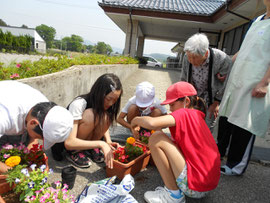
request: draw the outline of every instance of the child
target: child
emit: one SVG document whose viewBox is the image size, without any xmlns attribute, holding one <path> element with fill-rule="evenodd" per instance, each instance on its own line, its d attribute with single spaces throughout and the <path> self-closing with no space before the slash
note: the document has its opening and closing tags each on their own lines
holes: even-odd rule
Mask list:
<svg viewBox="0 0 270 203">
<path fill-rule="evenodd" d="M 137 116 L 148 116 L 155 117 L 163 115 L 167 113 L 167 109 L 160 105 L 160 101 L 156 98 L 155 97 L 155 89 L 153 85 L 151 83 L 147 82 L 142 82 L 136 86 L 136 95 L 129 99 L 129 100 L 118 117 L 117 121 L 123 126 L 129 129 L 131 129 L 131 125 L 130 124 L 133 118 Z M 126 116 L 126 121 L 125 119 Z"/>
<path fill-rule="evenodd" d="M 108 73 L 99 77 L 94 84 L 88 94 L 79 96 L 72 101 L 68 107 L 69 110 L 73 116 L 74 120 L 73 129 L 70 136 L 64 143 L 67 150 L 89 150 L 87 151 L 68 151 L 66 158 L 75 165 L 82 168 L 90 167 L 91 163 L 87 157 L 88 155 L 94 162 L 103 162 L 103 155 L 99 150 L 100 147 L 103 152 L 105 157 L 105 161 L 108 166 L 112 168 L 113 159 L 113 155 L 112 151 L 113 147 L 109 132 L 109 127 L 116 118 L 119 111 L 122 92 L 122 85 L 119 79 L 115 74 Z M 105 141 L 100 140 L 104 137 Z"/>
<path fill-rule="evenodd" d="M 26 84 L 16 81 L 0 81 L 0 90 L 1 94 L 0 99 L 0 149 L 6 144 L 18 145 L 22 143 L 31 149 L 33 144 L 38 144 L 38 139 L 43 140 L 43 149 L 46 150 L 50 148 L 53 144 L 61 142 L 68 138 L 73 126 L 73 118 L 69 111 L 62 107 L 58 106 L 54 103 L 49 101 L 40 91 Z M 4 163 L 0 161 L 0 173 L 5 173 L 10 168 Z"/>
<path fill-rule="evenodd" d="M 204 101 L 200 98 L 196 96 L 197 92 L 193 86 L 186 82 L 179 82 L 172 85 L 166 91 L 166 99 L 161 105 L 169 104 L 172 112 L 170 115 L 152 118 L 153 117 L 137 117 L 132 120 L 131 124 L 135 137 L 139 136 L 137 131 L 139 127 L 154 129 L 169 127 L 171 132 L 172 140 L 166 134 L 161 131 L 157 131 L 149 138 L 149 146 L 155 163 L 166 187 L 157 187 L 155 191 L 149 191 L 144 194 L 145 200 L 149 203 L 172 203 L 185 202 L 185 195 L 195 198 L 200 198 L 205 196 L 207 192 L 216 188 L 220 177 L 220 157 L 217 146 L 211 133 L 204 120 L 206 108 Z"/>
</svg>

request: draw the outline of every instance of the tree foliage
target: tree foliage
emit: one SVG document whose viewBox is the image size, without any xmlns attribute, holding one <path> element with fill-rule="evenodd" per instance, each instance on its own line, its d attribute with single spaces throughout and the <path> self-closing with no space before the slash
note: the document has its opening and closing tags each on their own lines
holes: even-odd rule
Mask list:
<svg viewBox="0 0 270 203">
<path fill-rule="evenodd" d="M 75 34 L 71 35 L 71 37 L 64 37 L 62 40 L 62 45 L 63 49 L 65 49 L 71 51 L 82 52 L 85 48 L 83 44 L 83 38 L 77 35 L 73 35 Z"/>
<path fill-rule="evenodd" d="M 103 42 L 99 42 L 92 48 L 94 49 L 92 49 L 94 53 L 106 55 L 111 55 L 109 54 L 113 51 L 110 45 Z"/>
<path fill-rule="evenodd" d="M 10 33 L 12 32 L 3 32 L 0 28 L 0 50 L 4 49 L 5 50 L 10 51 L 12 50 L 17 51 L 21 53 L 27 53 L 30 51 L 32 43 L 32 37 L 28 36 L 30 35 L 19 36 L 15 36 Z"/>
<path fill-rule="evenodd" d="M 53 40 L 54 40 L 56 34 L 56 30 L 52 27 L 50 27 L 44 24 L 42 24 L 38 26 L 37 25 L 36 30 L 41 37 L 43 38 L 46 43 L 46 47 L 49 48 L 51 48 L 53 44 Z"/>
<path fill-rule="evenodd" d="M 4 22 L 1 18 L 0 21 L 0 26 L 9 26 L 5 23 L 7 22 Z"/>
</svg>

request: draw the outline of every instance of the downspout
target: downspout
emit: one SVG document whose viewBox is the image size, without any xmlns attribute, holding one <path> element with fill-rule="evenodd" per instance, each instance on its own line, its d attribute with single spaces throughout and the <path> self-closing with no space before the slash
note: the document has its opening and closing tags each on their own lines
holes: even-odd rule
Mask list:
<svg viewBox="0 0 270 203">
<path fill-rule="evenodd" d="M 250 21 L 252 20 L 246 17 L 241 15 L 229 10 L 228 5 L 230 4 L 228 3 L 232 1 L 230 0 L 229 1 L 227 0 L 226 3 L 226 10 L 227 12 L 237 16 L 244 19 L 248 21 Z"/>
<path fill-rule="evenodd" d="M 131 47 L 132 37 L 133 29 L 132 14 L 132 7 L 129 7 L 129 17 L 131 25 L 130 35 L 129 44 L 129 48 L 128 53 L 130 56 L 131 51 Z"/>
</svg>

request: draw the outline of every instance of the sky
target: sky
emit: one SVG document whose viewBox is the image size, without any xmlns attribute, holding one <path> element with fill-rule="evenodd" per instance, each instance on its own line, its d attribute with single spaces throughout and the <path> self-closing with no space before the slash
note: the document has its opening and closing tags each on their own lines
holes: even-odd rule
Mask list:
<svg viewBox="0 0 270 203">
<path fill-rule="evenodd" d="M 0 18 L 10 26 L 16 26 L 20 27 L 24 24 L 30 28 L 34 28 L 39 25 L 44 24 L 52 27 L 56 29 L 56 39 L 60 39 L 66 36 L 70 36 L 73 34 L 81 36 L 85 40 L 93 42 L 91 43 L 103 42 L 117 48 L 124 49 L 125 41 L 125 34 L 104 12 L 98 4 L 98 0 L 0 0 Z M 171 48 L 176 45 L 176 43 L 151 40 L 146 40 L 144 47 L 144 54 L 159 53 L 163 54 L 174 55 L 171 51 Z"/>
</svg>

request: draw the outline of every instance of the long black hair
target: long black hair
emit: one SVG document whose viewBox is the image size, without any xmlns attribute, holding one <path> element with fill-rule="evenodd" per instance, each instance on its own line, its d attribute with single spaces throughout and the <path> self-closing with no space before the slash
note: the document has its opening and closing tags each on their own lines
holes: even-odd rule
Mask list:
<svg viewBox="0 0 270 203">
<path fill-rule="evenodd" d="M 206 105 L 204 99 L 202 99 L 202 98 L 195 95 L 196 96 L 188 96 L 190 100 L 190 104 L 189 108 L 191 108 L 196 109 L 202 111 L 206 116 Z M 181 97 L 183 98 L 179 98 L 178 101 L 184 101 L 185 97 Z"/>
<path fill-rule="evenodd" d="M 80 97 L 85 99 L 87 103 L 86 109 L 87 108 L 92 108 L 95 116 L 95 121 L 97 117 L 98 118 L 100 122 L 105 113 L 104 106 L 104 100 L 106 96 L 106 95 L 115 90 L 120 90 L 121 92 L 119 97 L 117 101 L 106 111 L 108 115 L 110 123 L 111 123 L 116 119 L 120 109 L 121 98 L 123 91 L 121 82 L 119 78 L 115 74 L 111 73 L 107 73 L 100 76 L 93 85 L 89 93 L 79 96 Z"/>
</svg>

